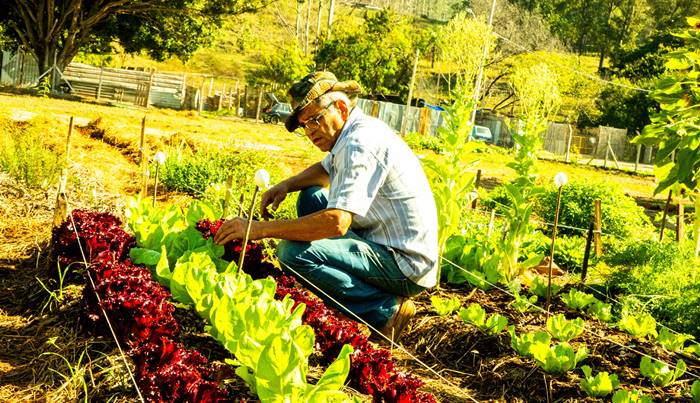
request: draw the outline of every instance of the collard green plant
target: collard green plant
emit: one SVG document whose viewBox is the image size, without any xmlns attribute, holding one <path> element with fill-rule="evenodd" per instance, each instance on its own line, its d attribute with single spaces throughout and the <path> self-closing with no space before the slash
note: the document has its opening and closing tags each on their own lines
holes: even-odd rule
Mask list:
<svg viewBox="0 0 700 403">
<path fill-rule="evenodd" d="M 669 351 L 675 352 L 683 350 L 686 341 L 694 338 L 690 335 L 679 333 L 675 333 L 671 331 L 664 327 L 659 331 L 658 340 L 657 338 L 658 343 L 662 345 L 663 348 Z"/>
<path fill-rule="evenodd" d="M 438 296 L 433 296 L 430 298 L 432 306 L 438 315 L 443 316 L 448 315 L 459 309 L 461 307 L 461 303 L 457 297 L 449 298 L 442 298 Z"/>
<path fill-rule="evenodd" d="M 581 335 L 585 329 L 584 319 L 578 318 L 571 320 L 567 320 L 563 314 L 557 314 L 559 315 L 552 316 L 547 319 L 546 326 L 553 338 L 562 341 L 569 341 Z"/>
<path fill-rule="evenodd" d="M 651 123 L 644 128 L 641 135 L 632 140 L 639 144 L 659 147 L 654 163 L 658 168 L 656 172 L 659 182 L 654 192 L 659 193 L 674 186 L 679 185 L 688 190 L 694 199 L 695 211 L 694 237 L 695 241 L 695 256 L 700 255 L 700 196 L 698 182 L 700 175 L 700 155 L 697 144 L 700 140 L 700 115 L 698 111 L 700 107 L 700 41 L 699 18 L 688 17 L 687 22 L 691 28 L 673 35 L 686 41 L 684 48 L 669 52 L 665 56 L 667 73 L 656 82 L 656 87 L 649 96 L 660 105 L 657 113 L 651 116 Z"/>
<path fill-rule="evenodd" d="M 620 382 L 616 374 L 610 374 L 607 372 L 600 372 L 593 376 L 592 375 L 592 371 L 590 367 L 585 365 L 580 368 L 584 372 L 584 377 L 580 383 L 581 388 L 585 391 L 588 396 L 593 397 L 603 397 L 608 395 L 619 386 Z"/>
<path fill-rule="evenodd" d="M 551 337 L 547 332 L 541 331 L 534 333 L 525 333 L 518 335 L 515 332 L 515 326 L 509 326 L 508 330 L 511 340 L 511 347 L 522 356 L 528 357 L 532 357 L 532 347 L 537 344 L 541 344 L 549 347 L 551 342 Z"/>
<path fill-rule="evenodd" d="M 642 375 L 650 379 L 655 386 L 664 387 L 674 382 L 676 379 L 684 374 L 686 369 L 686 363 L 681 359 L 679 359 L 676 364 L 675 369 L 670 369 L 669 365 L 655 359 L 653 360 L 647 356 L 641 358 L 640 371 Z"/>
<path fill-rule="evenodd" d="M 612 400 L 613 403 L 653 403 L 653 401 L 650 397 L 643 395 L 641 391 L 635 390 L 629 391 L 620 389 L 614 393 Z"/>
<path fill-rule="evenodd" d="M 627 332 L 633 336 L 639 338 L 651 337 L 655 339 L 658 335 L 656 328 L 656 321 L 649 313 L 641 312 L 637 315 L 631 314 L 628 310 L 623 310 L 621 318 L 617 325 L 622 330 Z"/>
<path fill-rule="evenodd" d="M 572 288 L 568 294 L 561 295 L 561 299 L 568 308 L 576 310 L 582 310 L 589 305 L 600 301 L 593 295 L 585 293 Z"/>
<path fill-rule="evenodd" d="M 562 342 L 552 347 L 539 343 L 533 344 L 530 348 L 532 356 L 540 367 L 549 373 L 556 374 L 560 374 L 566 372 L 575 368 L 578 363 L 585 359 L 588 355 L 587 347 L 583 346 L 576 351 L 568 343 Z"/>
</svg>

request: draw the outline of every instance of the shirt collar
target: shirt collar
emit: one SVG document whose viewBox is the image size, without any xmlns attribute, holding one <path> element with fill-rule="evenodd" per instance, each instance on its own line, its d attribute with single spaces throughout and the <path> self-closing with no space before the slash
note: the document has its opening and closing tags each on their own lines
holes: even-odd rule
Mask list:
<svg viewBox="0 0 700 403">
<path fill-rule="evenodd" d="M 333 154 L 339 150 L 340 146 L 339 146 L 348 133 L 351 131 L 356 121 L 360 119 L 364 114 L 362 110 L 359 107 L 355 106 L 351 111 L 341 130 L 341 131 L 333 147 L 330 151 L 331 154 Z"/>
</svg>

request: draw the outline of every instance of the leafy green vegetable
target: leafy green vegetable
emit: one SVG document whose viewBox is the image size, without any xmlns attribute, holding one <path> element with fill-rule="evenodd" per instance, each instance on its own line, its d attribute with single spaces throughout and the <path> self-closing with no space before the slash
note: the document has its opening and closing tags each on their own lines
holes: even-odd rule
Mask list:
<svg viewBox="0 0 700 403">
<path fill-rule="evenodd" d="M 441 298 L 438 296 L 431 296 L 431 303 L 438 315 L 443 316 L 450 314 L 457 310 L 461 307 L 461 303 L 457 297 L 449 298 Z"/>
<path fill-rule="evenodd" d="M 657 341 L 661 344 L 663 348 L 669 351 L 675 352 L 683 350 L 685 342 L 693 338 L 693 336 L 687 334 L 679 333 L 674 333 L 666 328 L 662 328 L 659 333 Z"/>
<path fill-rule="evenodd" d="M 547 282 L 542 277 L 536 276 L 533 280 L 530 289 L 531 292 L 539 297 L 543 298 L 547 298 L 547 287 L 548 289 Z M 555 283 L 551 283 L 551 295 L 553 296 L 558 294 L 562 290 L 564 286 Z"/>
<path fill-rule="evenodd" d="M 567 320 L 563 314 L 559 314 L 548 318 L 546 324 L 547 329 L 555 339 L 562 341 L 569 341 L 577 337 L 582 334 L 585 328 L 584 321 L 582 318 L 577 318 L 573 320 Z"/>
<path fill-rule="evenodd" d="M 536 311 L 537 310 L 535 305 L 538 299 L 537 295 L 532 295 L 529 297 L 522 296 L 516 293 L 514 295 L 516 300 L 512 303 L 512 307 L 521 313 Z"/>
<path fill-rule="evenodd" d="M 700 357 L 700 344 L 696 343 L 694 343 L 685 348 L 684 350 L 689 353 L 692 353 Z"/>
<path fill-rule="evenodd" d="M 474 325 L 484 332 L 493 335 L 498 334 L 506 328 L 508 324 L 507 318 L 497 313 L 490 316 L 486 320 L 486 314 L 482 307 L 479 304 L 473 303 L 467 308 L 462 308 L 459 312 L 460 317 L 466 322 Z"/>
<path fill-rule="evenodd" d="M 656 360 L 652 361 L 648 356 L 643 356 L 640 365 L 640 370 L 642 375 L 650 379 L 655 386 L 664 387 L 670 384 L 685 373 L 686 365 L 682 359 L 679 359 L 674 370 L 671 370 L 666 363 Z"/>
<path fill-rule="evenodd" d="M 618 387 L 620 383 L 616 374 L 611 375 L 607 372 L 600 372 L 593 377 L 591 368 L 585 364 L 581 369 L 585 375 L 580 384 L 581 388 L 586 392 L 588 396 L 595 397 L 603 397 L 613 392 L 614 389 Z"/>
<path fill-rule="evenodd" d="M 530 348 L 533 357 L 539 366 L 549 373 L 560 374 L 566 372 L 575 368 L 577 364 L 588 356 L 587 348 L 584 346 L 575 351 L 568 343 L 562 342 L 552 347 L 541 343 L 535 343 Z"/>
<path fill-rule="evenodd" d="M 653 403 L 653 400 L 647 396 L 643 395 L 640 391 L 636 390 L 628 391 L 622 389 L 615 392 L 612 399 L 612 403 Z"/>
<path fill-rule="evenodd" d="M 591 294 L 584 293 L 572 288 L 569 293 L 561 296 L 562 300 L 567 307 L 571 309 L 580 310 L 584 309 L 585 307 L 599 301 L 596 297 Z"/>
<path fill-rule="evenodd" d="M 610 322 L 612 319 L 612 308 L 611 304 L 606 303 L 599 301 L 593 303 L 588 306 L 588 313 L 593 316 L 597 319 L 604 322 Z"/>
<path fill-rule="evenodd" d="M 508 331 L 511 337 L 511 345 L 515 351 L 517 351 L 520 355 L 528 357 L 532 356 L 532 346 L 536 344 L 541 344 L 549 347 L 551 340 L 551 336 L 546 332 L 542 331 L 534 333 L 524 333 L 519 336 L 515 334 L 515 326 L 509 326 Z"/>
<path fill-rule="evenodd" d="M 700 403 L 700 380 L 695 380 L 697 381 L 694 381 L 691 387 L 691 394 L 694 403 Z"/>
<path fill-rule="evenodd" d="M 642 312 L 636 315 L 630 314 L 628 311 L 624 310 L 621 318 L 618 324 L 619 328 L 638 338 L 643 338 L 648 336 L 657 337 L 658 335 L 656 329 L 656 321 L 650 314 Z"/>
</svg>

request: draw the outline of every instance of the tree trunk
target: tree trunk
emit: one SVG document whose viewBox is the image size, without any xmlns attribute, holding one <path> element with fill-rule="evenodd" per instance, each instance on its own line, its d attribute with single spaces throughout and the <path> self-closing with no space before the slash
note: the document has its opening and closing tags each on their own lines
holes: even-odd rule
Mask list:
<svg viewBox="0 0 700 403">
<path fill-rule="evenodd" d="M 312 0 L 306 0 L 308 1 L 307 5 L 306 16 L 305 33 L 304 46 L 304 54 L 308 56 L 309 46 L 310 25 L 311 9 L 311 4 Z"/>
</svg>

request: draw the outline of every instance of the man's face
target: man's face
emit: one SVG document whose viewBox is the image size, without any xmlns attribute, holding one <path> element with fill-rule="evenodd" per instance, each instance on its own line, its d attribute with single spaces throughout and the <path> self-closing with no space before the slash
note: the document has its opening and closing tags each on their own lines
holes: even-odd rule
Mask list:
<svg viewBox="0 0 700 403">
<path fill-rule="evenodd" d="M 302 127 L 306 135 L 312 142 L 317 147 L 322 151 L 327 152 L 331 150 L 338 138 L 347 117 L 347 107 L 343 101 L 329 102 L 331 103 L 319 104 L 313 102 L 301 111 L 298 116 L 298 120 Z"/>
</svg>

